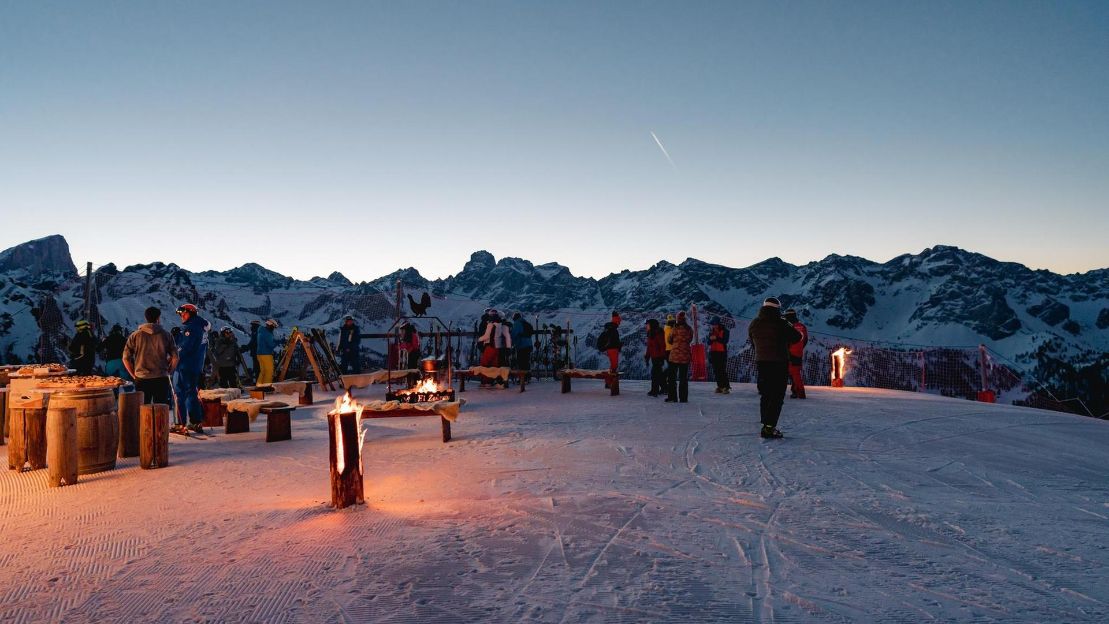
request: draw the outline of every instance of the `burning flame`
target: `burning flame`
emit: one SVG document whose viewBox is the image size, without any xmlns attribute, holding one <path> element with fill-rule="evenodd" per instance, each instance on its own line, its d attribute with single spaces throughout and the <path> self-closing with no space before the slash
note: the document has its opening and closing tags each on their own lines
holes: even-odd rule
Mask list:
<svg viewBox="0 0 1109 624">
<path fill-rule="evenodd" d="M 335 408 L 330 414 L 345 414 L 354 413 L 356 417 L 356 428 L 358 432 L 358 441 L 359 457 L 364 440 L 365 433 L 361 425 L 364 406 L 353 398 L 349 391 L 342 396 L 337 398 L 335 402 Z M 341 474 L 345 468 L 344 446 L 342 432 L 341 421 L 338 417 L 332 420 L 335 432 L 337 455 L 337 469 Z"/>
<path fill-rule="evenodd" d="M 414 387 L 404 392 L 407 393 L 416 393 L 420 394 L 435 393 L 439 392 L 440 389 L 434 378 L 429 377 L 424 379 Z"/>
<path fill-rule="evenodd" d="M 832 353 L 833 366 L 831 373 L 833 382 L 838 381 L 842 382 L 846 372 L 846 356 L 853 352 L 846 347 L 841 347 Z"/>
</svg>

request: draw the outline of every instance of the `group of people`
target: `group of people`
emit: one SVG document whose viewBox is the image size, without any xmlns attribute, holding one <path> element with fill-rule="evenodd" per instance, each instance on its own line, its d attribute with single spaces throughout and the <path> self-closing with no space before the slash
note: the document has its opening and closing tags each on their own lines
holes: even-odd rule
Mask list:
<svg viewBox="0 0 1109 624">
<path fill-rule="evenodd" d="M 479 365 L 485 367 L 512 366 L 519 370 L 530 371 L 533 346 L 534 326 L 518 312 L 514 313 L 510 319 L 504 318 L 498 310 L 491 308 L 486 308 L 479 322 L 477 344 L 480 354 Z"/>
<path fill-rule="evenodd" d="M 748 336 L 754 346 L 760 398 L 761 435 L 765 438 L 781 438 L 783 433 L 777 428 L 787 385 L 792 384 L 791 398 L 806 399 L 802 374 L 803 354 L 808 338 L 807 329 L 799 319 L 795 310 L 789 309 L 782 313 L 780 300 L 772 297 L 764 301 L 757 316 L 749 325 Z M 665 402 L 688 403 L 688 382 L 694 334 L 686 319 L 685 311 L 668 315 L 663 326 L 654 317 L 646 320 L 646 349 L 644 358 L 650 365 L 651 386 L 648 395 L 654 397 L 666 395 Z M 731 392 L 727 364 L 730 331 L 721 318 L 715 316 L 710 322 L 708 341 L 708 357 L 716 383 L 715 393 L 727 394 Z M 596 347 L 608 357 L 611 372 L 617 372 L 623 341 L 618 333 L 622 316 L 615 310 L 597 338 Z"/>
<path fill-rule="evenodd" d="M 243 353 L 250 353 L 257 384 L 264 385 L 273 382 L 276 320 L 252 321 L 249 344 L 240 346 L 232 328 L 226 325 L 214 333 L 209 322 L 201 317 L 195 304 L 182 304 L 176 311 L 182 323 L 168 331 L 161 325 L 161 309 L 151 306 L 144 311 L 145 322 L 128 336 L 121 325 L 115 324 L 103 341 L 98 341 L 88 320 L 77 321 L 75 334 L 69 343 L 70 365 L 80 375 L 91 375 L 95 369 L 97 352 L 103 357 L 105 374 L 133 382 L 137 391 L 143 392 L 145 402 L 175 405 L 175 429 L 201 432 L 203 416 L 198 391 L 204 384 L 206 366 L 210 361 L 213 376 L 220 387 L 236 387 L 240 385 L 239 371 Z"/>
</svg>

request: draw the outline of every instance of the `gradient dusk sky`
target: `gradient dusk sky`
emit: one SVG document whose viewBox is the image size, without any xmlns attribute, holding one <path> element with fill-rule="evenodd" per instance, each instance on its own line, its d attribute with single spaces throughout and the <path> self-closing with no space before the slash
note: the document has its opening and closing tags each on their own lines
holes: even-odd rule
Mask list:
<svg viewBox="0 0 1109 624">
<path fill-rule="evenodd" d="M 741 268 L 775 255 L 798 265 L 837 252 L 881 261 L 943 243 L 1065 274 L 1109 266 L 1109 2 L 829 2 L 139 2 L 0 1 L 0 249 L 49 234 L 65 234 L 77 263 L 172 261 L 191 270 L 226 269 L 251 261 L 302 279 L 338 270 L 358 281 L 413 265 L 429 278 L 457 272 L 474 250 L 568 265 L 575 274 L 596 276 L 690 257 Z"/>
</svg>

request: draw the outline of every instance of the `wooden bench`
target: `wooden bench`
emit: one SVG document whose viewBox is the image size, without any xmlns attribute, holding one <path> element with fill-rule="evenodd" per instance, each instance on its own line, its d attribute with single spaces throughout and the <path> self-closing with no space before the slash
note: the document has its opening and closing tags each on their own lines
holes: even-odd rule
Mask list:
<svg viewBox="0 0 1109 624">
<path fill-rule="evenodd" d="M 220 427 L 224 426 L 224 418 L 226 415 L 226 409 L 221 399 L 205 399 L 201 398 L 201 403 L 203 411 L 203 425 L 206 427 Z"/>
<path fill-rule="evenodd" d="M 291 414 L 296 408 L 292 406 L 286 406 L 284 407 L 266 407 L 261 410 L 267 416 L 266 439 L 266 443 L 287 440 L 291 440 Z"/>
<path fill-rule="evenodd" d="M 603 379 L 610 390 L 610 396 L 619 396 L 620 392 L 619 384 L 620 372 L 607 372 L 592 374 L 572 373 L 565 371 L 560 371 L 561 379 L 561 393 L 571 393 L 571 378 L 588 379 Z"/>
<path fill-rule="evenodd" d="M 477 377 L 487 380 L 501 379 L 498 377 L 491 378 L 474 372 L 468 369 L 455 370 L 452 374 L 460 380 L 459 392 L 466 392 L 466 381 L 468 378 Z M 525 392 L 526 381 L 526 377 L 531 374 L 531 370 L 515 369 L 509 369 L 509 380 L 515 377 L 520 386 L 520 392 Z"/>
<path fill-rule="evenodd" d="M 265 400 L 267 394 L 271 394 L 275 392 L 274 386 L 251 386 L 244 389 L 247 390 L 249 398 L 260 400 Z"/>
<path fill-rule="evenodd" d="M 250 431 L 250 421 L 248 413 L 235 410 L 229 410 L 226 415 L 225 430 L 225 434 L 229 434 L 246 433 Z"/>
</svg>

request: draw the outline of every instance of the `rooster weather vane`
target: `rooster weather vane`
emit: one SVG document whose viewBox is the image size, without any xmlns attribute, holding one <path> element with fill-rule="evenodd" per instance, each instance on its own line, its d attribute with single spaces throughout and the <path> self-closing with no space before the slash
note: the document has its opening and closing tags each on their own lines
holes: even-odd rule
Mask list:
<svg viewBox="0 0 1109 624">
<path fill-rule="evenodd" d="M 407 296 L 410 308 L 414 315 L 418 317 L 422 317 L 426 315 L 428 309 L 431 305 L 431 298 L 428 292 L 424 292 L 419 302 L 414 299 L 411 294 L 407 294 Z"/>
</svg>

